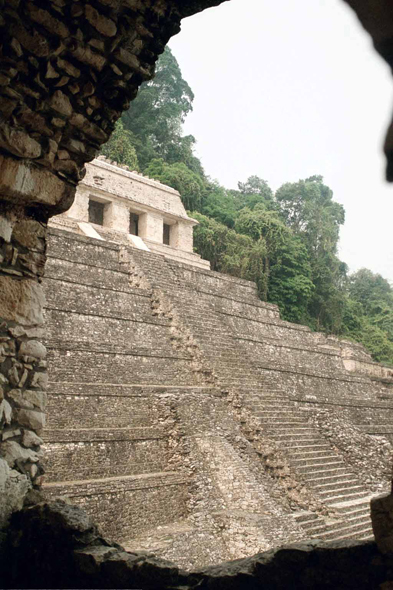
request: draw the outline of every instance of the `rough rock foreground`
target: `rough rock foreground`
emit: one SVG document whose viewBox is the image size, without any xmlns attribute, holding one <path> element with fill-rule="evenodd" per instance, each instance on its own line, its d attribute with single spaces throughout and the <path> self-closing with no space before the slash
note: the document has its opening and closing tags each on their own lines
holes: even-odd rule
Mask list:
<svg viewBox="0 0 393 590">
<path fill-rule="evenodd" d="M 338 543 L 309 542 L 290 545 L 245 559 L 223 564 L 193 573 L 184 573 L 170 563 L 155 558 L 151 555 L 125 552 L 120 545 L 110 543 L 101 537 L 98 530 L 84 511 L 60 500 L 49 503 L 43 502 L 23 509 L 12 517 L 5 556 L 6 567 L 3 563 L 1 570 L 6 576 L 2 581 L 7 588 L 139 588 L 145 590 L 186 590 L 197 589 L 224 590 L 247 589 L 281 590 L 313 589 L 324 590 L 351 589 L 355 590 L 389 589 L 393 587 L 392 559 L 379 552 L 376 543 L 349 541 Z"/>
</svg>

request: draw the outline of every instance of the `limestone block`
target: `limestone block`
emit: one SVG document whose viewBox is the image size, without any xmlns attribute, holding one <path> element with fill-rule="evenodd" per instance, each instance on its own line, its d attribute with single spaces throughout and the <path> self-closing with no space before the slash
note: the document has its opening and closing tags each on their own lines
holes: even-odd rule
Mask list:
<svg viewBox="0 0 393 590">
<path fill-rule="evenodd" d="M 33 409 L 34 405 L 23 397 L 23 393 L 21 389 L 15 389 L 17 388 L 10 390 L 7 394 L 8 398 L 12 400 L 15 404 L 15 405 L 19 407 L 23 407 L 29 409 Z"/>
<path fill-rule="evenodd" d="M 76 196 L 74 202 L 70 208 L 66 213 L 67 216 L 78 220 L 84 222 L 88 222 L 89 218 L 88 212 L 89 206 L 89 198 L 87 193 L 83 191 L 77 189 Z"/>
<path fill-rule="evenodd" d="M 6 242 L 10 242 L 11 238 L 12 230 L 12 226 L 11 221 L 7 218 L 3 216 L 0 216 L 0 238 L 4 240 Z"/>
<path fill-rule="evenodd" d="M 29 341 L 23 341 L 20 347 L 19 354 L 21 356 L 23 355 L 33 357 L 41 360 L 46 358 L 46 352 L 47 354 L 46 348 L 41 342 L 34 340 Z"/>
<path fill-rule="evenodd" d="M 172 227 L 170 243 L 171 246 L 178 249 L 189 252 L 193 252 L 193 228 L 191 225 L 179 222 Z"/>
<path fill-rule="evenodd" d="M 47 373 L 43 373 L 39 372 L 41 373 L 35 373 L 31 382 L 31 387 L 33 388 L 42 389 L 46 389 L 48 385 L 48 377 Z"/>
<path fill-rule="evenodd" d="M 13 154 L 19 157 L 28 158 L 32 159 L 37 158 L 41 155 L 41 145 L 24 131 L 19 131 L 14 129 L 2 121 L 2 125 L 0 129 L 0 147 Z"/>
<path fill-rule="evenodd" d="M 104 221 L 104 225 L 109 228 L 124 232 L 128 234 L 129 233 L 130 217 L 130 210 L 120 203 L 114 201 L 107 206 L 105 210 Z"/>
<path fill-rule="evenodd" d="M 12 408 L 8 401 L 4 399 L 3 399 L 0 404 L 0 422 L 3 421 L 7 424 L 11 424 L 12 412 Z"/>
<path fill-rule="evenodd" d="M 139 231 L 140 237 L 145 238 L 149 240 L 161 243 L 163 242 L 163 218 L 157 215 L 149 213 L 145 213 L 139 217 Z"/>
<path fill-rule="evenodd" d="M 97 31 L 103 35 L 110 37 L 116 36 L 117 29 L 116 25 L 112 20 L 107 18 L 102 15 L 94 8 L 91 5 L 87 5 L 85 9 L 86 18 L 90 23 Z"/>
<path fill-rule="evenodd" d="M 372 524 L 376 542 L 381 553 L 393 555 L 393 494 L 380 496 L 371 500 L 371 514 Z"/>
<path fill-rule="evenodd" d="M 47 401 L 47 395 L 45 391 L 39 390 L 26 390 L 23 392 L 23 396 L 26 401 L 32 404 L 36 407 L 43 411 L 45 410 Z M 42 373 L 39 375 L 43 375 Z"/>
<path fill-rule="evenodd" d="M 51 210 L 52 214 L 62 212 L 69 208 L 72 203 L 74 197 L 75 187 L 68 184 L 61 180 L 47 169 L 30 167 L 29 163 L 14 159 L 5 157 L 0 155 L 0 193 L 4 199 L 15 202 L 28 204 L 37 203 L 48 206 Z"/>
<path fill-rule="evenodd" d="M 5 441 L 11 438 L 13 438 L 17 437 L 21 435 L 21 430 L 18 428 L 12 428 L 14 429 L 3 430 L 2 435 L 2 441 Z"/>
<path fill-rule="evenodd" d="M 23 445 L 28 448 L 36 446 L 39 446 L 43 444 L 43 440 L 32 431 L 29 430 L 25 430 L 23 435 L 22 442 Z"/>
<path fill-rule="evenodd" d="M 0 496 L 1 500 L 0 505 L 0 529 L 5 526 L 11 513 L 22 508 L 24 498 L 31 486 L 30 482 L 28 481 L 27 477 L 10 468 L 6 461 L 0 458 Z"/>
<path fill-rule="evenodd" d="M 73 109 L 70 101 L 68 97 L 64 93 L 59 90 L 57 90 L 53 95 L 49 103 L 53 110 L 54 110 L 61 115 L 68 117 L 72 116 Z"/>
<path fill-rule="evenodd" d="M 21 324 L 26 325 L 43 324 L 43 314 L 42 312 L 45 301 L 44 293 L 40 284 L 30 279 L 20 280 L 16 280 L 9 276 L 0 276 L 0 291 L 1 295 L 0 302 L 0 317 L 6 320 L 14 321 Z"/>
<path fill-rule="evenodd" d="M 37 432 L 41 432 L 41 431 L 45 426 L 45 414 L 42 412 L 29 409 L 17 409 L 15 412 L 17 421 L 20 425 L 31 429 Z"/>
<path fill-rule="evenodd" d="M 22 448 L 16 441 L 9 440 L 1 443 L 0 446 L 0 454 L 11 468 L 20 461 L 24 462 L 27 461 L 35 463 L 39 461 L 39 455 L 35 452 L 29 449 Z"/>
<path fill-rule="evenodd" d="M 12 235 L 14 240 L 30 250 L 35 250 L 42 251 L 45 246 L 46 226 L 40 222 L 30 219 L 21 219 L 14 226 Z"/>
</svg>

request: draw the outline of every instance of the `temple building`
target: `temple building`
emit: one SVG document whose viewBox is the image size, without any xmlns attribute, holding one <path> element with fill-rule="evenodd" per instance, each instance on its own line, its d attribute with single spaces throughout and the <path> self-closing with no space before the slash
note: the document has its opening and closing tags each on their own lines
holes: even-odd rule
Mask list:
<svg viewBox="0 0 393 590">
<path fill-rule="evenodd" d="M 51 219 L 50 225 L 101 240 L 113 241 L 160 254 L 172 259 L 206 269 L 210 269 L 210 263 L 193 252 L 193 227 L 199 223 L 188 216 L 181 200 L 179 192 L 170 187 L 132 171 L 127 166 L 119 165 L 101 156 L 86 165 L 86 175 L 78 186 L 74 203 L 67 212 Z"/>
</svg>

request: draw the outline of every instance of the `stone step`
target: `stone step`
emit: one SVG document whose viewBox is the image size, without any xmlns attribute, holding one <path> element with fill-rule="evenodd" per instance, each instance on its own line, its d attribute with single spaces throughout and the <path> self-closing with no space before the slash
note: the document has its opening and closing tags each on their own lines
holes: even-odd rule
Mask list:
<svg viewBox="0 0 393 590">
<path fill-rule="evenodd" d="M 358 483 L 357 479 L 353 479 L 351 480 L 349 479 L 345 481 L 334 482 L 326 484 L 327 483 L 319 484 L 314 484 L 313 487 L 319 492 L 323 492 L 331 490 L 337 490 L 338 488 L 342 489 L 347 488 L 352 488 L 352 487 L 357 485 Z"/>
<path fill-rule="evenodd" d="M 297 442 L 303 442 L 316 443 L 320 442 L 321 438 L 316 434 L 299 434 L 281 433 L 277 433 L 273 431 L 266 432 L 274 441 L 286 443 L 282 446 L 288 449 L 292 447 L 290 443 Z"/>
<path fill-rule="evenodd" d="M 295 420 L 290 421 L 290 416 L 286 415 L 287 416 L 277 416 L 261 415 L 261 413 L 255 412 L 254 415 L 258 417 L 263 424 L 270 424 L 276 428 L 285 429 L 299 428 L 303 428 L 307 427 L 307 422 L 301 419 Z"/>
<path fill-rule="evenodd" d="M 363 498 L 365 494 L 365 489 L 358 485 L 359 491 L 354 491 L 352 492 L 346 489 L 340 490 L 336 490 L 328 493 L 334 495 L 328 495 L 323 493 L 318 495 L 324 496 L 323 497 L 324 502 L 330 506 L 336 503 L 340 502 L 353 500 L 359 498 Z"/>
<path fill-rule="evenodd" d="M 291 453 L 289 458 L 291 463 L 295 466 L 313 466 L 323 464 L 330 464 L 335 463 L 344 466 L 344 462 L 337 457 L 337 455 L 333 454 L 328 455 L 307 457 L 293 458 Z"/>
<path fill-rule="evenodd" d="M 248 409 L 252 411 L 261 418 L 265 416 L 268 419 L 282 418 L 280 417 L 291 419 L 296 418 L 300 420 L 301 419 L 298 415 L 298 410 L 284 398 L 278 396 L 274 399 L 282 400 L 286 405 L 281 408 L 270 407 L 267 402 L 270 400 L 266 399 L 258 404 L 244 404 Z"/>
<path fill-rule="evenodd" d="M 335 507 L 336 512 L 343 515 L 347 518 L 355 518 L 366 517 L 371 519 L 371 509 L 369 503 L 356 504 L 356 499 L 353 506 L 347 506 L 347 509 L 339 510 Z"/>
<path fill-rule="evenodd" d="M 323 533 L 320 538 L 324 540 L 341 540 L 351 538 L 356 538 L 356 533 L 364 534 L 368 532 L 371 534 L 371 523 L 369 524 L 363 523 L 348 525 L 345 523 L 343 523 L 342 527 Z"/>
<path fill-rule="evenodd" d="M 305 511 L 304 511 L 297 513 L 293 514 L 294 517 L 297 522 L 301 523 L 312 522 L 318 519 L 319 517 L 318 515 L 313 512 Z"/>
<path fill-rule="evenodd" d="M 321 485 L 325 485 L 323 484 L 330 485 L 328 484 L 336 485 L 341 482 L 345 483 L 348 479 L 348 474 L 347 472 L 342 475 L 335 475 L 326 477 L 322 477 L 319 475 L 316 477 L 306 477 L 307 482 L 314 486 Z"/>
<path fill-rule="evenodd" d="M 301 524 L 302 527 L 310 537 L 315 537 L 315 535 L 317 535 L 321 533 L 325 533 L 327 529 L 327 525 L 322 522 L 317 525 L 315 525 L 312 527 L 305 526 Z"/>
<path fill-rule="evenodd" d="M 320 450 L 322 451 L 327 450 L 331 450 L 331 446 L 325 443 L 318 444 L 314 444 L 310 443 L 312 444 L 307 444 L 297 445 L 291 446 L 291 452 L 295 453 L 298 452 L 302 452 L 303 449 L 306 452 L 313 450 Z"/>
<path fill-rule="evenodd" d="M 359 499 L 355 499 L 350 501 L 338 501 L 334 504 L 333 508 L 334 508 L 336 512 L 342 513 L 347 515 L 351 515 L 357 513 L 362 510 L 370 512 L 370 503 L 372 496 L 367 496 Z"/>
<path fill-rule="evenodd" d="M 253 397 L 249 396 L 248 399 L 244 399 L 244 404 L 256 411 L 267 411 L 271 409 L 265 404 L 269 400 L 275 400 L 279 399 L 285 401 L 288 407 L 296 411 L 298 411 L 293 404 L 286 395 L 280 391 L 276 392 L 261 392 L 257 395 L 254 394 Z M 284 413 L 288 410 L 283 407 L 283 411 Z"/>
<path fill-rule="evenodd" d="M 329 456 L 327 453 L 332 450 L 329 448 L 324 448 L 321 450 L 310 448 L 308 450 L 302 451 L 296 451 L 294 452 L 291 448 L 291 459 L 297 461 L 303 459 L 307 460 L 309 459 Z M 337 456 L 332 453 L 331 456 Z"/>
<path fill-rule="evenodd" d="M 259 416 L 262 423 L 274 424 L 274 428 L 280 429 L 280 431 L 287 431 L 285 430 L 296 431 L 308 430 L 316 433 L 316 429 L 310 427 L 306 421 L 300 419 L 296 420 L 290 420 L 290 417 L 286 416 L 279 418 L 275 418 L 265 417 Z"/>
<path fill-rule="evenodd" d="M 309 481 L 310 478 L 314 478 L 320 476 L 326 477 L 330 476 L 339 475 L 347 475 L 348 469 L 341 463 L 327 463 L 323 464 L 317 464 L 312 466 L 308 465 L 303 467 L 297 467 L 297 472 L 302 473 L 305 480 Z"/>
<path fill-rule="evenodd" d="M 296 411 L 296 409 L 290 401 L 287 396 L 280 393 L 275 394 L 273 393 L 266 394 L 260 395 L 254 400 L 245 400 L 245 405 L 249 408 L 255 411 L 266 412 L 276 412 L 279 410 L 285 414 L 290 410 Z M 282 408 L 277 409 L 269 405 L 269 402 L 273 402 L 275 401 L 280 401 L 285 404 Z"/>
<path fill-rule="evenodd" d="M 303 424 L 299 425 L 291 425 L 287 423 L 283 423 L 279 422 L 274 424 L 271 428 L 267 427 L 268 431 L 270 429 L 278 432 L 281 434 L 285 434 L 304 435 L 302 434 L 312 435 L 319 434 L 317 430 L 308 426 Z"/>
</svg>

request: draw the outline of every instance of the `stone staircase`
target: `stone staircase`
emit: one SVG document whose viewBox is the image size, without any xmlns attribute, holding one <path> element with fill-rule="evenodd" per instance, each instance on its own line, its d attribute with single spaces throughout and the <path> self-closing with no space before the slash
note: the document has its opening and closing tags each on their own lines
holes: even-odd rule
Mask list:
<svg viewBox="0 0 393 590">
<path fill-rule="evenodd" d="M 245 301 L 255 307 L 257 316 L 260 309 L 264 313 L 266 306 L 250 290 L 244 295 L 228 291 L 199 290 L 192 272 L 188 272 L 184 265 L 162 260 L 147 253 L 136 252 L 133 257 L 146 274 L 153 285 L 165 292 L 199 344 L 205 358 L 223 389 L 239 392 L 244 405 L 259 422 L 266 436 L 275 442 L 284 453 L 297 477 L 321 503 L 327 507 L 331 515 L 326 518 L 314 513 L 300 513 L 295 518 L 309 537 L 330 540 L 339 540 L 352 538 L 363 539 L 371 538 L 372 532 L 369 511 L 370 493 L 347 466 L 343 458 L 317 429 L 309 424 L 307 413 L 296 405 L 280 388 L 276 383 L 263 382 L 257 359 L 250 356 L 244 349 L 227 321 L 230 315 L 221 313 L 222 297 L 237 304 Z"/>
</svg>

